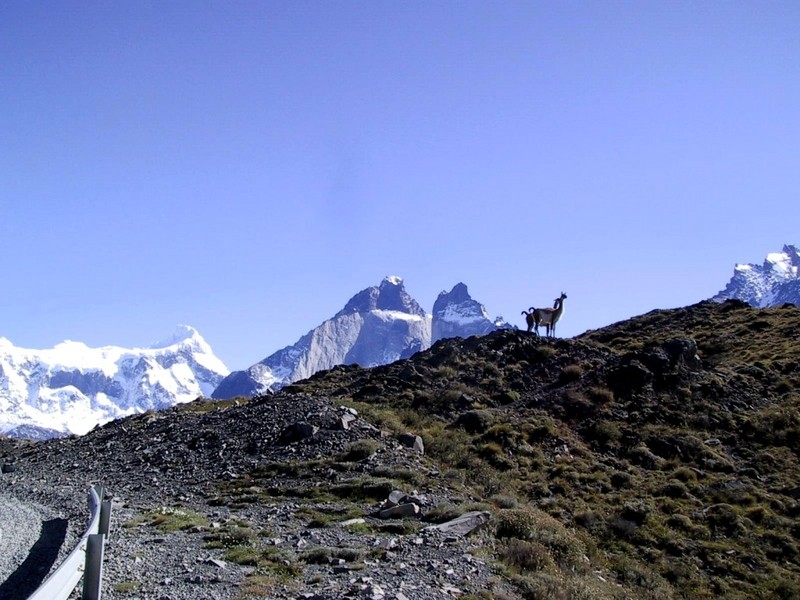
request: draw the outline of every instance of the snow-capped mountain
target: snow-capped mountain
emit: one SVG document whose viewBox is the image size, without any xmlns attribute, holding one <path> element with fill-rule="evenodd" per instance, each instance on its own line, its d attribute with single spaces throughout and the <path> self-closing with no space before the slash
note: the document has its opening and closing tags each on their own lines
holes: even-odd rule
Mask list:
<svg viewBox="0 0 800 600">
<path fill-rule="evenodd" d="M 432 332 L 431 339 L 432 343 L 445 338 L 460 337 L 464 338 L 476 335 L 483 335 L 500 328 L 505 328 L 509 327 L 501 317 L 491 320 L 484 306 L 473 299 L 469 295 L 467 286 L 463 283 L 457 283 L 450 292 L 442 291 L 434 303 L 432 317 Z"/>
<path fill-rule="evenodd" d="M 785 245 L 782 251 L 768 254 L 762 265 L 750 264 L 736 264 L 734 274 L 724 290 L 712 297 L 713 301 L 723 301 L 729 299 L 738 299 L 746 302 L 755 307 L 766 307 L 790 303 L 800 305 L 800 250 L 793 245 Z"/>
<path fill-rule="evenodd" d="M 153 409 L 161 409 L 204 396 L 208 397 L 229 371 L 195 329 L 180 325 L 171 337 L 148 348 L 129 349 L 111 346 L 91 348 L 80 342 L 66 341 L 50 349 L 37 350 L 18 348 L 5 338 L 0 338 L 0 433 L 14 437 L 41 438 L 67 434 L 83 434 L 95 426 L 116 418 Z"/>
<path fill-rule="evenodd" d="M 406 291 L 401 278 L 392 276 L 385 278 L 379 286 L 367 288 L 352 297 L 340 312 L 306 334 L 295 344 L 278 351 L 246 370 L 230 373 L 213 393 L 214 398 L 227 398 L 260 394 L 308 377 L 319 371 L 343 364 L 358 364 L 362 366 L 374 366 L 393 362 L 430 346 L 431 318 Z"/>
</svg>

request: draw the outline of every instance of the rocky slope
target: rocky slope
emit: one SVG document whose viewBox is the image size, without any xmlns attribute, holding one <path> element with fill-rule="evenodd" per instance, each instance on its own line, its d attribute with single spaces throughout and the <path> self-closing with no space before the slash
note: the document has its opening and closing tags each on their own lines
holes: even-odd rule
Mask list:
<svg viewBox="0 0 800 600">
<path fill-rule="evenodd" d="M 796 598 L 800 592 L 800 422 L 797 417 L 800 406 L 800 308 L 754 309 L 741 302 L 729 301 L 654 312 L 570 340 L 538 338 L 515 330 L 497 331 L 481 337 L 443 340 L 406 360 L 371 369 L 342 365 L 286 387 L 279 393 L 246 401 L 199 401 L 110 423 L 82 437 L 40 442 L 0 441 L 0 464 L 14 467 L 0 477 L 0 493 L 77 513 L 86 485 L 103 480 L 116 498 L 115 536 L 109 549 L 108 597 L 175 598 L 435 598 L 466 594 L 478 598 Z M 489 522 L 466 535 L 426 528 L 466 513 L 480 522 L 488 512 Z"/>
<path fill-rule="evenodd" d="M 732 278 L 725 288 L 711 299 L 717 301 L 723 301 L 727 299 L 738 299 L 757 307 L 778 306 L 785 303 L 800 305 L 800 251 L 796 246 L 785 245 L 781 252 L 768 254 L 762 265 L 752 264 L 737 264 Z"/>
<path fill-rule="evenodd" d="M 0 432 L 13 436 L 33 439 L 71 433 L 82 434 L 99 424 L 119 417 L 143 412 L 150 409 L 162 409 L 203 396 L 209 396 L 228 371 L 199 333 L 191 327 L 181 326 L 167 339 L 148 348 L 134 349 L 115 347 L 90 348 L 79 342 L 65 342 L 52 349 L 36 350 L 18 348 L 5 339 L 0 337 Z"/>
<path fill-rule="evenodd" d="M 479 497 L 512 496 L 525 507 L 542 510 L 566 528 L 559 541 L 524 530 L 498 542 L 499 555 L 527 597 L 551 597 L 554 577 L 568 596 L 595 598 L 792 598 L 800 594 L 800 530 L 796 524 L 800 511 L 800 367 L 800 309 L 791 306 L 756 310 L 739 301 L 706 302 L 683 309 L 654 312 L 568 340 L 543 340 L 508 330 L 466 340 L 446 340 L 405 362 L 368 370 L 341 368 L 293 385 L 291 390 L 353 398 L 363 412 L 375 407 L 377 418 L 417 424 L 429 453 L 480 488 Z M 587 551 L 588 564 L 570 564 L 558 548 L 564 543 Z M 591 574 L 623 586 L 626 592 L 600 589 Z M 550 558 L 540 557 L 541 545 L 550 549 Z"/>
<path fill-rule="evenodd" d="M 500 595 L 509 585 L 497 580 L 488 558 L 482 550 L 487 513 L 475 509 L 467 529 L 442 531 L 437 525 L 472 507 L 466 493 L 445 484 L 437 467 L 424 457 L 414 436 L 388 436 L 349 409 L 331 403 L 327 398 L 278 394 L 240 403 L 199 401 L 110 423 L 79 438 L 66 438 L 37 443 L 0 439 L 0 494 L 48 505 L 70 520 L 72 542 L 83 526 L 85 489 L 101 481 L 114 499 L 111 536 L 107 549 L 103 598 L 231 599 L 245 597 L 294 598 L 395 598 L 422 599 L 496 590 Z"/>
</svg>

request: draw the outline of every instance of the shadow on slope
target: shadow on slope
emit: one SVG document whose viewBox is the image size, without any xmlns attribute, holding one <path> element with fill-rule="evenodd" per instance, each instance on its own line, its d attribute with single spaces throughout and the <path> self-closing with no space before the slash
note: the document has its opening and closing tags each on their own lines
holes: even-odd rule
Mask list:
<svg viewBox="0 0 800 600">
<path fill-rule="evenodd" d="M 66 519 L 57 518 L 43 522 L 40 536 L 32 547 L 28 556 L 22 564 L 0 586 L 0 600 L 14 600 L 28 598 L 42 583 L 55 563 L 62 545 L 66 537 L 68 523 Z"/>
</svg>

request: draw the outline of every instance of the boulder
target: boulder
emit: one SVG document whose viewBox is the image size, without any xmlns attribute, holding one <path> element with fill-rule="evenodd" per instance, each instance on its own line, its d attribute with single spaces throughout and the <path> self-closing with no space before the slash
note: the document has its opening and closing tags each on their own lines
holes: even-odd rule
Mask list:
<svg viewBox="0 0 800 600">
<path fill-rule="evenodd" d="M 399 434 L 398 441 L 404 446 L 410 448 L 419 453 L 424 455 L 424 444 L 421 437 L 411 433 L 407 433 Z"/>
<path fill-rule="evenodd" d="M 425 503 L 424 499 L 417 496 L 411 495 L 399 490 L 394 490 L 389 495 L 387 500 L 383 504 L 384 507 L 390 507 L 399 505 L 412 503 L 421 506 Z"/>
<path fill-rule="evenodd" d="M 412 503 L 406 503 L 384 509 L 378 512 L 378 516 L 382 519 L 402 518 L 419 515 L 420 507 L 416 504 Z"/>
<path fill-rule="evenodd" d="M 464 537 L 487 523 L 490 518 L 490 513 L 485 511 L 471 511 L 460 516 L 450 521 L 440 524 L 430 526 L 425 528 L 426 531 L 438 531 L 447 535 Z"/>
<path fill-rule="evenodd" d="M 698 350 L 696 340 L 689 338 L 678 338 L 665 341 L 663 345 L 664 350 L 669 356 L 673 363 L 678 364 L 684 363 L 690 370 L 695 370 L 700 368 L 702 363 L 698 355 Z"/>
<path fill-rule="evenodd" d="M 356 420 L 356 416 L 350 413 L 345 413 L 339 417 L 336 421 L 334 425 L 334 429 L 341 430 L 349 430 L 350 424 Z"/>
<path fill-rule="evenodd" d="M 312 437 L 318 432 L 318 427 L 304 422 L 296 422 L 286 427 L 283 431 L 278 441 L 279 444 L 286 445 Z"/>
</svg>

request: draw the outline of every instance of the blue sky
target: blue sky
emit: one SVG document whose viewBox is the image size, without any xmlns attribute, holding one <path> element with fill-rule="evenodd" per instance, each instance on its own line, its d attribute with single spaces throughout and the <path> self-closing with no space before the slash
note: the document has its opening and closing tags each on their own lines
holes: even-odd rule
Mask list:
<svg viewBox="0 0 800 600">
<path fill-rule="evenodd" d="M 429 311 L 438 293 L 462 280 L 490 312 L 522 325 L 521 309 L 550 303 L 563 290 L 569 295 L 559 333 L 567 337 L 652 310 L 693 304 L 725 287 L 736 262 L 757 262 L 786 243 L 798 243 L 800 167 L 800 2 L 417 2 L 359 1 L 275 2 L 0 2 L 0 248 L 3 257 L 0 334 L 19 346 L 45 349 L 67 338 L 99 345 L 143 346 L 169 335 L 178 322 L 196 326 L 231 370 L 245 368 L 295 340 L 340 309 L 353 294 L 391 274 L 403 276 L 408 291 Z"/>
</svg>

